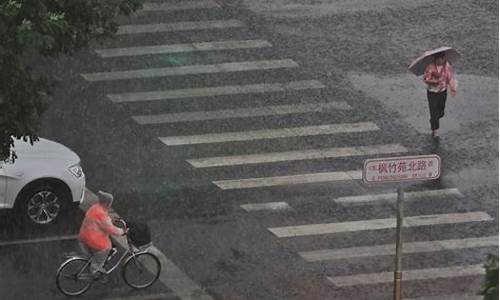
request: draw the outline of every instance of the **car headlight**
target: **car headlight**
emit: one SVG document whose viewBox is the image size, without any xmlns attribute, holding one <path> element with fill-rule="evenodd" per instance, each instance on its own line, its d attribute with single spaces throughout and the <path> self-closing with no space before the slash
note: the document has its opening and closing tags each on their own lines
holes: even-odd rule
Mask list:
<svg viewBox="0 0 500 300">
<path fill-rule="evenodd" d="M 79 178 L 83 176 L 83 170 L 80 165 L 79 163 L 71 166 L 70 166 L 68 170 L 77 178 Z"/>
</svg>

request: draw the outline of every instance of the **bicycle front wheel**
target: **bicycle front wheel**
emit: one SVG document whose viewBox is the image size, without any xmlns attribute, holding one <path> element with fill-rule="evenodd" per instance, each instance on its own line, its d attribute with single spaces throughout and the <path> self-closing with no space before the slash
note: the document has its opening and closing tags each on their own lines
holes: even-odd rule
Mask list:
<svg viewBox="0 0 500 300">
<path fill-rule="evenodd" d="M 122 276 L 123 276 L 125 282 L 131 287 L 137 289 L 141 289 L 146 288 L 152 285 L 159 277 L 161 270 L 161 265 L 159 260 L 156 256 L 152 254 L 147 252 L 143 252 L 129 257 L 124 264 Z"/>
<path fill-rule="evenodd" d="M 62 264 L 57 272 L 56 281 L 57 286 L 60 291 L 64 294 L 68 296 L 76 296 L 80 295 L 84 293 L 89 289 L 93 282 L 93 279 L 90 268 L 90 262 L 88 259 L 75 257 L 70 259 L 66 261 Z"/>
</svg>

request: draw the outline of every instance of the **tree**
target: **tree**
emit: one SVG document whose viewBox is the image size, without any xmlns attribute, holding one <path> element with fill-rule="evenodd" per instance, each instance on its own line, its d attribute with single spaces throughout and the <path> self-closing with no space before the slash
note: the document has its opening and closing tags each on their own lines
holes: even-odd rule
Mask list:
<svg viewBox="0 0 500 300">
<path fill-rule="evenodd" d="M 486 279 L 484 285 L 480 294 L 484 296 L 484 300 L 499 300 L 499 265 L 498 256 L 494 255 L 489 255 L 486 263 L 484 266 L 486 270 Z"/>
<path fill-rule="evenodd" d="M 39 128 L 41 116 L 47 107 L 48 98 L 53 87 L 50 80 L 46 74 L 36 73 L 29 68 L 31 63 L 41 56 L 50 56 L 54 57 L 60 54 L 70 54 L 89 45 L 92 41 L 101 41 L 114 35 L 118 28 L 115 18 L 119 15 L 128 15 L 141 7 L 143 0 L 0 0 L 0 145 L 0 161 L 15 155 L 13 147 L 14 138 L 28 140 L 32 143 L 38 139 L 37 132 Z"/>
</svg>

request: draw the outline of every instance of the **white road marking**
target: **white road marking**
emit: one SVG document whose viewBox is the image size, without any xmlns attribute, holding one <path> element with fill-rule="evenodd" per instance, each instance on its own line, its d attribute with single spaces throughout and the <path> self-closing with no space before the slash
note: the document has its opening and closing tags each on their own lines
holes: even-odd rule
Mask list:
<svg viewBox="0 0 500 300">
<path fill-rule="evenodd" d="M 347 180 L 362 179 L 362 171 L 347 171 L 345 172 L 331 172 L 321 173 L 303 174 L 286 176 L 255 178 L 213 181 L 213 183 L 223 190 L 254 188 L 287 185 L 304 184 L 328 182 Z"/>
<path fill-rule="evenodd" d="M 177 298 L 175 294 L 173 293 L 161 293 L 157 294 L 150 294 L 140 295 L 124 296 L 112 298 L 100 298 L 97 300 L 161 300 L 159 299 L 164 300 L 168 299 Z"/>
<path fill-rule="evenodd" d="M 272 129 L 258 130 L 238 132 L 232 132 L 205 134 L 188 136 L 181 136 L 159 137 L 160 140 L 165 144 L 170 146 L 215 143 L 258 140 L 265 139 L 285 138 L 294 137 L 324 135 L 380 130 L 374 123 L 368 122 L 363 122 L 361 123 L 329 124 L 325 125 Z"/>
<path fill-rule="evenodd" d="M 336 223 L 315 224 L 269 228 L 269 230 L 279 238 L 303 236 L 327 234 L 347 232 L 387 229 L 396 228 L 396 218 L 387 218 L 385 219 L 377 219 Z M 494 219 L 485 212 L 470 212 L 468 213 L 456 213 L 413 216 L 405 217 L 403 227 L 409 227 L 435 225 L 446 224 L 454 224 L 472 222 L 492 221 Z"/>
<path fill-rule="evenodd" d="M 442 299 L 451 300 L 481 300 L 485 299 L 482 296 L 469 294 L 450 294 L 448 295 L 443 295 L 433 296 L 414 298 L 406 298 L 403 300 L 444 300 Z"/>
<path fill-rule="evenodd" d="M 199 88 L 194 88 L 173 90 L 169 90 L 142 92 L 118 94 L 108 94 L 107 96 L 113 103 L 135 102 L 161 100 L 189 98 L 218 96 L 229 95 L 247 94 L 292 91 L 297 90 L 320 89 L 325 87 L 323 84 L 315 80 L 309 80 L 307 81 L 296 81 L 284 83 L 271 83 L 244 85 L 222 86 Z"/>
<path fill-rule="evenodd" d="M 435 3 L 430 0 L 421 0 L 417 1 L 407 0 L 380 0 L 376 1 L 370 0 L 329 1 L 319 1 L 315 2 L 280 0 L 271 1 L 267 0 L 255 0 L 251 1 L 244 1 L 249 9 L 261 15 L 276 18 L 288 18 L 315 19 L 326 16 L 330 16 L 350 14 L 364 12 L 368 12 L 373 13 L 388 10 L 386 9 L 405 10 L 414 10 L 420 6 Z M 403 36 L 410 40 L 416 37 L 413 32 L 406 32 Z M 446 1 L 446 3 L 452 3 L 452 1 Z M 399 36 L 399 40 L 403 39 Z"/>
<path fill-rule="evenodd" d="M 161 32 L 185 31 L 192 30 L 220 29 L 241 27 L 244 26 L 243 22 L 236 20 L 232 19 L 230 20 L 216 20 L 206 21 L 184 22 L 161 23 L 153 24 L 129 25 L 121 25 L 116 33 L 120 35 L 127 34 L 154 33 Z"/>
<path fill-rule="evenodd" d="M 303 160 L 322 159 L 353 156 L 359 156 L 380 154 L 393 153 L 400 153 L 407 152 L 406 148 L 398 144 L 390 144 L 386 145 L 376 145 L 352 147 L 317 149 L 282 152 L 267 153 L 246 155 L 234 156 L 212 157 L 207 158 L 191 159 L 186 160 L 194 167 L 199 168 L 227 166 L 278 162 Z"/>
<path fill-rule="evenodd" d="M 333 199 L 335 203 L 344 204 L 368 204 L 379 203 L 394 202 L 397 198 L 397 193 L 388 193 L 384 194 L 374 194 L 355 196 L 341 197 Z M 420 198 L 431 197 L 453 196 L 462 198 L 463 194 L 459 190 L 455 188 L 451 188 L 449 189 L 431 190 L 423 191 L 405 192 L 405 200 L 412 200 Z"/>
<path fill-rule="evenodd" d="M 490 236 L 488 237 L 468 238 L 462 239 L 442 240 L 415 242 L 405 242 L 403 248 L 403 253 L 415 253 L 432 252 L 461 249 L 485 247 L 494 246 L 498 246 L 498 236 Z M 388 255 L 394 255 L 395 251 L 395 247 L 394 244 L 387 244 L 383 245 L 378 245 L 361 247 L 357 247 L 334 249 L 327 249 L 303 252 L 299 252 L 299 255 L 307 261 L 312 262 L 327 260 L 346 259 L 364 257 L 368 257 Z"/>
<path fill-rule="evenodd" d="M 484 269 L 481 263 L 476 265 L 454 266 L 453 267 L 435 268 L 410 270 L 404 271 L 402 280 L 404 281 L 438 279 L 441 278 L 450 278 L 468 276 L 484 275 Z M 338 287 L 343 287 L 361 285 L 387 283 L 393 282 L 394 278 L 394 272 L 384 272 L 380 273 L 362 274 L 347 276 L 328 277 L 329 280 Z"/>
<path fill-rule="evenodd" d="M 170 260 L 158 249 L 155 247 L 153 247 L 149 250 L 153 253 L 158 256 L 162 267 L 165 271 L 161 272 L 159 280 L 162 282 L 170 289 L 179 297 L 184 300 L 200 299 L 201 300 L 213 300 L 213 298 L 209 295 L 197 284 L 192 280 Z"/>
<path fill-rule="evenodd" d="M 153 246 L 150 246 L 149 251 L 155 254 L 159 259 L 162 267 L 162 271 L 160 274 L 159 281 L 166 285 L 171 290 L 175 293 L 175 295 L 183 300 L 191 300 L 195 299 L 204 300 L 213 300 L 213 298 L 209 295 L 197 284 L 193 281 L 157 248 Z M 85 211 L 94 203 L 97 201 L 97 197 L 94 193 L 87 189 L 86 190 L 84 202 L 81 203 L 80 208 Z M 113 237 L 113 240 L 125 248 L 127 247 L 125 238 L 121 236 L 119 237 Z M 119 217 L 119 215 L 111 209 L 110 214 Z"/>
<path fill-rule="evenodd" d="M 284 68 L 292 68 L 300 66 L 297 63 L 290 59 L 286 59 L 282 60 L 270 60 L 256 61 L 236 62 L 206 65 L 192 65 L 176 67 L 156 68 L 111 72 L 87 73 L 82 73 L 81 76 L 88 81 L 104 81 L 130 79 L 150 78 L 157 77 L 177 76 L 199 74 L 205 74 L 231 72 L 251 71 L 260 70 L 266 70 Z"/>
<path fill-rule="evenodd" d="M 58 241 L 71 240 L 75 240 L 79 237 L 76 235 L 67 235 L 63 236 L 50 237 L 42 238 L 28 239 L 18 240 L 14 240 L 10 241 L 0 242 L 0 246 L 8 246 L 19 245 L 36 243 L 51 242 Z"/>
<path fill-rule="evenodd" d="M 258 211 L 267 210 L 272 210 L 270 211 L 277 210 L 291 210 L 292 208 L 285 202 L 270 202 L 266 203 L 258 203 L 241 205 L 240 207 L 241 207 L 248 212 Z"/>
<path fill-rule="evenodd" d="M 151 2 L 143 3 L 143 8 L 137 12 L 163 11 L 170 11 L 185 10 L 196 9 L 217 8 L 221 7 L 215 2 L 211 0 L 198 0 L 196 1 L 184 0 L 178 3 L 173 3 Z"/>
<path fill-rule="evenodd" d="M 150 46 L 142 46 L 122 48 L 96 49 L 96 53 L 103 58 L 126 56 L 151 55 L 156 54 L 181 53 L 186 52 L 205 51 L 224 50 L 245 49 L 270 47 L 272 46 L 269 42 L 262 40 L 230 40 L 228 41 L 204 42 L 198 43 L 178 44 L 174 44 Z"/>
<path fill-rule="evenodd" d="M 284 105 L 268 106 L 252 108 L 245 108 L 209 111 L 201 111 L 151 115 L 133 116 L 132 118 L 141 125 L 183 122 L 187 122 L 207 120 L 227 119 L 232 118 L 242 118 L 263 116 L 276 115 L 281 115 L 314 112 L 321 112 L 335 109 L 348 110 L 352 108 L 345 102 L 330 102 L 326 103 L 303 104 L 291 105 Z"/>
</svg>

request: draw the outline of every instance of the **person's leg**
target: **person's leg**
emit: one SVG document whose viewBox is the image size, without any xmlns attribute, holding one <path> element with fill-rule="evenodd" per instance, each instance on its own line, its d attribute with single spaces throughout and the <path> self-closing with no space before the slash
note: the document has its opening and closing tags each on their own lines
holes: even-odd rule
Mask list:
<svg viewBox="0 0 500 300">
<path fill-rule="evenodd" d="M 93 271 L 94 273 L 98 271 L 103 273 L 107 272 L 106 271 L 103 267 L 108 256 L 110 249 L 106 249 L 106 250 L 99 251 L 95 251 L 93 254 L 93 259 L 91 265 L 93 267 Z"/>
<path fill-rule="evenodd" d="M 90 258 L 90 272 L 95 275 L 93 276 L 99 277 L 97 271 L 102 271 L 99 266 L 100 266 L 100 258 L 95 255 L 99 256 L 98 252 L 95 251 L 80 241 L 79 244 L 80 248 L 84 255 Z"/>
<path fill-rule="evenodd" d="M 439 103 L 437 93 L 432 93 L 434 92 L 427 91 L 428 104 L 429 104 L 430 119 L 431 131 L 432 129 L 433 133 L 438 129 L 439 129 L 439 113 L 440 115 L 439 108 Z"/>
<path fill-rule="evenodd" d="M 445 108 L 447 96 L 447 92 L 445 91 L 441 93 L 439 93 L 439 118 L 442 118 L 445 114 Z"/>
<path fill-rule="evenodd" d="M 86 256 L 90 257 L 92 256 L 92 252 L 91 251 L 85 244 L 80 241 L 79 242 L 79 246 L 82 253 Z"/>
</svg>

